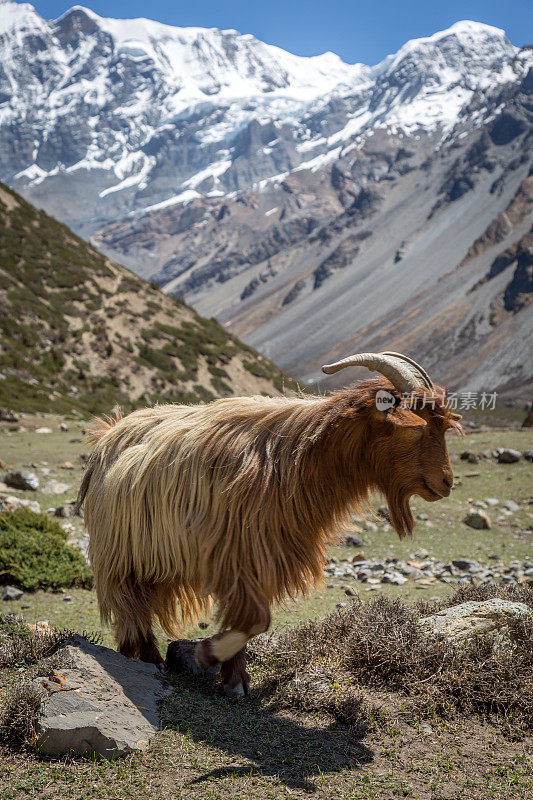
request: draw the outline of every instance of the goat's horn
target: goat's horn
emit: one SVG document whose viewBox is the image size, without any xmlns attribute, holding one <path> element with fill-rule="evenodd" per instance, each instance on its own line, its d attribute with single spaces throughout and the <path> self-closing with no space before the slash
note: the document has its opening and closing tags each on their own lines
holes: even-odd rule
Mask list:
<svg viewBox="0 0 533 800">
<path fill-rule="evenodd" d="M 416 362 L 414 360 L 403 354 L 391 351 L 383 351 L 380 355 L 391 356 L 400 359 L 409 364 L 420 377 L 425 384 L 427 388 L 433 391 L 434 389 L 434 385 L 431 379 L 425 370 Z"/>
<path fill-rule="evenodd" d="M 387 378 L 395 387 L 399 391 L 403 393 L 410 393 L 420 388 L 422 381 L 414 372 L 410 365 L 396 356 L 372 353 L 362 353 L 353 355 L 334 363 L 322 366 L 322 371 L 327 374 L 332 374 L 349 366 L 364 366 L 371 370 L 379 372 Z"/>
</svg>

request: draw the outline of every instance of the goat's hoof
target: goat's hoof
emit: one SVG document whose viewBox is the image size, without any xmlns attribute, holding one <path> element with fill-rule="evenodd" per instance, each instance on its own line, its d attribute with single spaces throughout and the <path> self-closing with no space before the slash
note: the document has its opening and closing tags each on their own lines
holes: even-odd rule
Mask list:
<svg viewBox="0 0 533 800">
<path fill-rule="evenodd" d="M 225 694 L 229 697 L 233 699 L 240 699 L 246 696 L 247 692 L 244 687 L 242 683 L 238 683 L 232 686 L 226 682 L 223 686 L 223 690 Z"/>
</svg>

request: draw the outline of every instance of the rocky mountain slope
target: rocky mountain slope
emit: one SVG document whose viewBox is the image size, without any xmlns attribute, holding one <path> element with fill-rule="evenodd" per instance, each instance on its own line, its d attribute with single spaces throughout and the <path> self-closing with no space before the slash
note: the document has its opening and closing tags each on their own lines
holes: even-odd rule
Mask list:
<svg viewBox="0 0 533 800">
<path fill-rule="evenodd" d="M 0 406 L 29 410 L 109 412 L 116 401 L 125 408 L 156 401 L 189 402 L 206 401 L 220 395 L 259 393 L 279 393 L 296 385 L 266 359 L 236 339 L 213 320 L 202 319 L 179 299 L 167 296 L 157 288 L 101 255 L 66 227 L 30 205 L 6 186 L 0 184 Z"/>
<path fill-rule="evenodd" d="M 297 376 L 315 381 L 321 363 L 356 348 L 401 347 L 438 369 L 438 378 L 458 389 L 517 390 L 532 377 L 530 252 L 533 50 L 515 48 L 498 28 L 462 21 L 446 31 L 412 41 L 374 67 L 344 64 L 333 54 L 303 59 L 233 31 L 171 28 L 148 20 L 110 21 L 78 6 L 51 23 L 41 19 L 28 4 L 0 3 L 0 177 L 91 239 L 106 253 L 216 319 Z"/>
</svg>

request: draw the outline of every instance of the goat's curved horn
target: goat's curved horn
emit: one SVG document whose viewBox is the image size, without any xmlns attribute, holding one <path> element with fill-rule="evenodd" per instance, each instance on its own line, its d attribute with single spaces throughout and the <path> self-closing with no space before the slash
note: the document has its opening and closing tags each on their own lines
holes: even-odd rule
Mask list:
<svg viewBox="0 0 533 800">
<path fill-rule="evenodd" d="M 391 356 L 400 359 L 409 364 L 420 377 L 427 388 L 433 391 L 434 389 L 434 385 L 431 379 L 425 370 L 416 362 L 414 360 L 403 354 L 391 351 L 383 351 L 380 355 Z"/>
<path fill-rule="evenodd" d="M 332 374 L 350 366 L 366 366 L 369 370 L 379 372 L 389 380 L 397 390 L 403 393 L 409 393 L 417 390 L 422 384 L 422 377 L 415 374 L 411 365 L 397 356 L 380 353 L 363 353 L 353 355 L 334 363 L 322 366 L 322 371 L 327 374 Z"/>
</svg>

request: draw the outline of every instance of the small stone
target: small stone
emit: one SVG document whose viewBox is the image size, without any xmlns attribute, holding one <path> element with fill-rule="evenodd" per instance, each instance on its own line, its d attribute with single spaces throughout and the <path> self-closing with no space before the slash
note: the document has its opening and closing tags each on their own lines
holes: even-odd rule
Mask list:
<svg viewBox="0 0 533 800">
<path fill-rule="evenodd" d="M 63 422 L 61 423 L 60 424 L 60 429 L 62 432 L 66 432 L 69 430 L 67 424 Z"/>
<path fill-rule="evenodd" d="M 43 493 L 54 494 L 63 494 L 71 488 L 70 484 L 68 484 L 55 480 L 50 480 L 42 489 Z"/>
<path fill-rule="evenodd" d="M 360 537 L 354 535 L 350 535 L 345 537 L 344 543 L 347 545 L 358 547 L 362 545 L 363 541 Z"/>
<path fill-rule="evenodd" d="M 1 595 L 1 600 L 6 601 L 10 601 L 17 600 L 23 596 L 24 592 L 17 588 L 9 585 L 2 587 Z"/>
<path fill-rule="evenodd" d="M 523 456 L 525 460 L 529 462 L 533 462 L 533 450 L 527 450 L 523 452 Z"/>
<path fill-rule="evenodd" d="M 31 500 L 8 495 L 1 499 L 0 500 L 0 512 L 5 511 L 13 511 L 18 508 L 25 507 L 36 513 L 40 513 L 41 511 L 40 504 L 36 501 Z"/>
<path fill-rule="evenodd" d="M 426 549 L 420 548 L 415 552 L 415 557 L 418 559 L 424 559 L 428 557 L 429 553 Z"/>
<path fill-rule="evenodd" d="M 71 470 L 72 470 L 75 468 L 73 463 L 72 463 L 69 461 L 65 461 L 60 465 L 62 469 Z"/>
<path fill-rule="evenodd" d="M 464 523 L 470 527 L 477 529 L 491 529 L 491 521 L 489 516 L 483 511 L 473 511 L 468 513 L 464 519 Z"/>
<path fill-rule="evenodd" d="M 521 454 L 519 451 L 511 449 L 503 449 L 498 456 L 498 463 L 514 463 L 518 462 L 521 458 Z"/>
<path fill-rule="evenodd" d="M 427 521 L 429 519 L 426 513 L 420 513 L 416 515 L 416 519 L 423 521 Z"/>
<path fill-rule="evenodd" d="M 35 429 L 35 433 L 38 434 L 49 434 L 54 433 L 52 429 L 48 427 L 42 427 Z"/>
<path fill-rule="evenodd" d="M 63 602 L 70 602 L 72 601 L 72 597 L 70 595 L 66 595 L 62 598 L 63 600 Z"/>
<path fill-rule="evenodd" d="M 486 509 L 488 508 L 488 506 L 486 502 L 479 500 L 481 501 L 475 501 L 472 505 L 477 508 Z"/>
<path fill-rule="evenodd" d="M 520 506 L 514 501 L 512 500 L 508 500 L 502 503 L 503 508 L 507 509 L 507 510 L 512 512 L 516 512 L 520 510 Z"/>
<path fill-rule="evenodd" d="M 336 608 L 339 610 L 340 610 L 347 607 L 347 603 L 345 602 L 340 602 L 336 604 Z"/>
<path fill-rule="evenodd" d="M 469 463 L 474 464 L 480 463 L 479 462 L 479 457 L 478 455 L 474 453 L 470 453 L 467 459 Z"/>
<path fill-rule="evenodd" d="M 360 551 L 355 554 L 355 555 L 351 557 L 351 562 L 354 563 L 361 562 L 366 560 L 364 553 Z"/>
<path fill-rule="evenodd" d="M 64 505 L 57 507 L 54 511 L 55 516 L 66 518 L 70 518 L 74 516 L 74 503 L 69 503 Z"/>
<path fill-rule="evenodd" d="M 485 498 L 485 502 L 489 507 L 493 507 L 498 505 L 499 501 L 497 498 L 493 498 L 489 497 L 490 498 Z"/>
<path fill-rule="evenodd" d="M 19 416 L 16 415 L 12 410 L 4 408 L 0 408 L 0 421 L 6 422 L 15 423 L 19 421 Z"/>
<path fill-rule="evenodd" d="M 397 572 L 387 573 L 382 577 L 381 581 L 382 583 L 401 586 L 408 581 L 404 576 Z"/>
<path fill-rule="evenodd" d="M 24 469 L 21 470 L 8 472 L 4 477 L 4 483 L 13 488 L 36 491 L 39 487 L 39 478 L 35 473 Z"/>
</svg>

